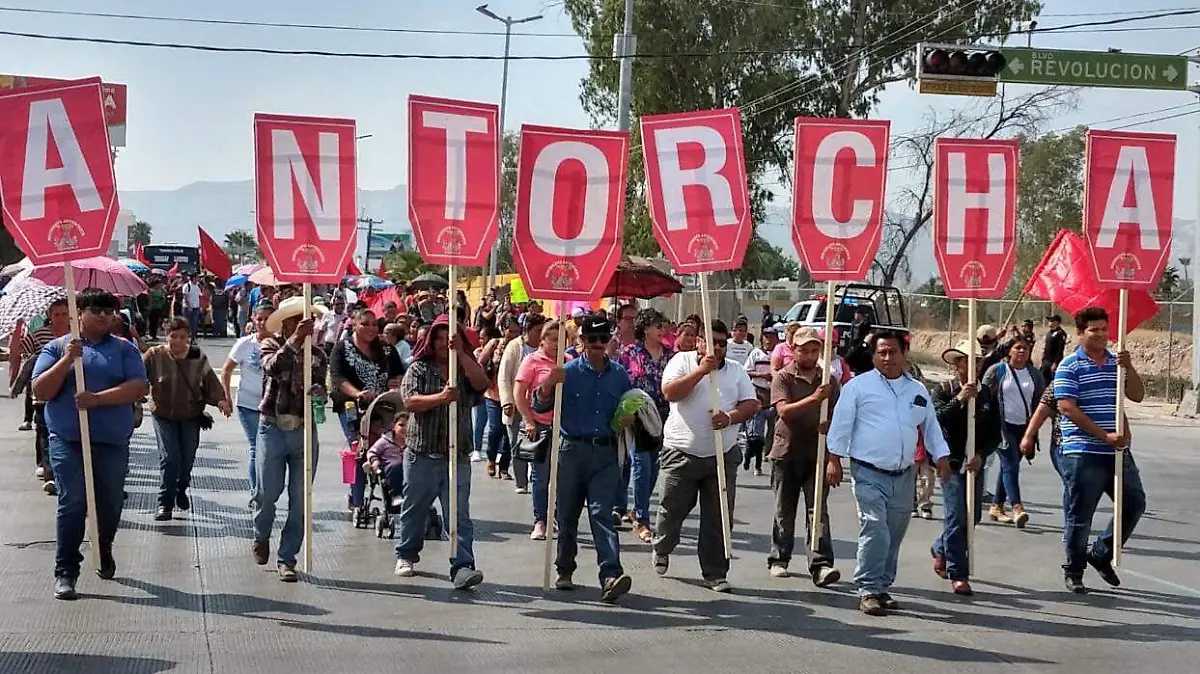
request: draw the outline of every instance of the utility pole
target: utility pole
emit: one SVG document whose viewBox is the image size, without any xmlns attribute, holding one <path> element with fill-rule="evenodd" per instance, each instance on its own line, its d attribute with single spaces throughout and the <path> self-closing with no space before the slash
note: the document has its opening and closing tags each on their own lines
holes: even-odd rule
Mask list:
<svg viewBox="0 0 1200 674">
<path fill-rule="evenodd" d="M 1177 411 L 1178 415 L 1189 417 L 1200 417 L 1200 202 L 1197 202 L 1193 225 L 1192 276 L 1193 280 L 1192 297 L 1192 342 L 1191 375 L 1191 389 L 1184 392 L 1183 398 Z M 1193 85 L 1188 88 L 1189 92 L 1200 95 L 1200 85 Z M 1200 57 L 1188 57 L 1191 63 L 1200 63 Z"/>
<path fill-rule="evenodd" d="M 511 16 L 502 17 L 490 11 L 486 3 L 477 7 L 476 11 L 492 19 L 503 23 L 505 27 L 505 41 L 502 71 L 502 82 L 501 99 L 499 111 L 499 131 L 501 147 L 499 171 L 500 180 L 503 181 L 503 150 L 509 67 L 512 26 L 532 22 L 543 18 L 541 14 L 514 20 Z M 489 258 L 486 289 L 494 288 L 498 267 L 498 246 L 493 248 Z"/>
<path fill-rule="evenodd" d="M 618 117 L 618 129 L 626 133 L 630 127 L 632 86 L 632 72 L 634 56 L 636 52 L 636 38 L 633 30 L 634 8 L 634 0 L 625 0 L 623 33 L 614 39 L 614 56 L 621 58 L 619 86 Z"/>
<path fill-rule="evenodd" d="M 366 249 L 364 257 L 363 273 L 372 273 L 369 268 L 370 266 L 370 256 L 374 226 L 383 223 L 383 221 L 364 216 L 357 218 L 358 223 L 367 225 L 367 232 Z"/>
</svg>

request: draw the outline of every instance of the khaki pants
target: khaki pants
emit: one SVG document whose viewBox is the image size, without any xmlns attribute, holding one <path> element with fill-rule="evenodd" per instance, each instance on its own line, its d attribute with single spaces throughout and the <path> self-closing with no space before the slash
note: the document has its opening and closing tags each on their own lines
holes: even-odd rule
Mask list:
<svg viewBox="0 0 1200 674">
<path fill-rule="evenodd" d="M 936 482 L 936 471 L 934 466 L 929 460 L 916 463 L 917 469 L 916 489 L 914 510 L 932 510 L 932 499 Z"/>
</svg>

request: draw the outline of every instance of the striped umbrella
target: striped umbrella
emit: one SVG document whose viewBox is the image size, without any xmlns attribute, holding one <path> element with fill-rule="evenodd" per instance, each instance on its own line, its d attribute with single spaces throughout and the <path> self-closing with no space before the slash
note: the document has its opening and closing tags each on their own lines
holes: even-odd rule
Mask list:
<svg viewBox="0 0 1200 674">
<path fill-rule="evenodd" d="M 146 284 L 135 274 L 116 260 L 104 257 L 94 257 L 72 261 L 75 288 L 80 291 L 86 288 L 94 287 L 106 290 L 116 295 L 128 296 L 132 297 L 148 290 Z M 30 270 L 29 278 L 39 280 L 47 285 L 58 286 L 65 286 L 64 264 L 59 263 L 36 266 Z"/>
<path fill-rule="evenodd" d="M 67 296 L 63 287 L 47 285 L 35 280 L 26 280 L 0 297 L 0 339 L 5 338 L 12 333 L 19 321 L 29 322 L 33 318 L 44 314 L 52 303 Z"/>
</svg>

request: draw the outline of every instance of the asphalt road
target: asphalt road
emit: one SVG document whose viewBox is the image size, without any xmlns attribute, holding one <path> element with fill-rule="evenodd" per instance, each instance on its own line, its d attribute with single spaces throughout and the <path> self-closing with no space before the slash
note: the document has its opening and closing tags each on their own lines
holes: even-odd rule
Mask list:
<svg viewBox="0 0 1200 674">
<path fill-rule="evenodd" d="M 272 568 L 252 564 L 244 476 L 246 446 L 236 421 L 221 419 L 202 439 L 193 490 L 193 511 L 170 523 L 152 522 L 158 470 L 152 429 L 134 435 L 129 499 L 116 548 L 118 575 L 110 582 L 85 574 L 77 603 L 52 600 L 54 499 L 44 496 L 33 476 L 32 433 L 19 432 L 21 401 L 0 399 L 0 627 L 0 672 L 263 673 L 389 671 L 454 674 L 520 672 L 817 672 L 1084 672 L 1088 674 L 1194 671 L 1200 655 L 1200 532 L 1193 518 L 1200 510 L 1198 428 L 1135 425 L 1137 455 L 1151 508 L 1126 549 L 1122 589 L 1108 589 L 1090 570 L 1085 579 L 1095 591 L 1083 597 L 1066 594 L 1061 585 L 1059 486 L 1047 461 L 1040 459 L 1024 473 L 1023 487 L 1033 520 L 1026 530 L 984 524 L 977 535 L 976 597 L 959 599 L 930 570 L 928 547 L 941 522 L 914 520 L 902 550 L 901 568 L 894 594 L 905 610 L 883 619 L 860 614 L 849 583 L 818 591 L 805 576 L 772 580 L 766 572 L 772 504 L 767 478 L 739 475 L 731 595 L 718 595 L 697 583 L 693 519 L 666 579 L 654 576 L 647 547 L 623 533 L 623 561 L 635 585 L 616 607 L 599 603 L 593 552 L 583 547 L 576 593 L 542 592 L 542 545 L 529 541 L 529 500 L 477 470 L 472 484 L 478 560 L 487 580 L 472 593 L 455 593 L 444 579 L 446 543 L 430 543 L 415 579 L 394 578 L 391 544 L 349 524 L 337 455 L 339 432 L 332 418 L 320 428 L 323 454 L 315 489 L 315 568 L 294 586 L 279 583 Z M 836 553 L 846 578 L 853 572 L 855 517 L 849 489 L 841 488 L 830 501 Z"/>
</svg>

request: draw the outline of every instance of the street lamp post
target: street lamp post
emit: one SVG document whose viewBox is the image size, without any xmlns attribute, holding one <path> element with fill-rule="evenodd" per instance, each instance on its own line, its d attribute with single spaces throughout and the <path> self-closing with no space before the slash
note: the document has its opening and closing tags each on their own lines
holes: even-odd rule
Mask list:
<svg viewBox="0 0 1200 674">
<path fill-rule="evenodd" d="M 532 22 L 543 18 L 541 14 L 518 19 L 514 19 L 510 16 L 501 17 L 490 10 L 487 4 L 482 4 L 475 9 L 480 13 L 505 25 L 505 41 L 502 71 L 502 84 L 501 99 L 499 111 L 499 129 L 501 149 L 499 172 L 500 180 L 503 181 L 503 147 L 507 98 L 507 90 L 512 26 Z M 489 257 L 489 262 L 486 288 L 494 288 L 498 265 L 497 247 L 494 247 Z"/>
<path fill-rule="evenodd" d="M 1191 376 L 1192 384 L 1191 391 L 1186 392 L 1178 412 L 1182 415 L 1191 417 L 1200 415 L 1200 347 L 1200 298 L 1200 202 L 1198 202 L 1193 222 L 1193 241 L 1192 260 L 1193 268 L 1192 277 L 1193 281 L 1192 334 L 1193 343 L 1191 365 Z M 1188 87 L 1189 92 L 1200 95 L 1200 84 Z M 1200 57 L 1189 57 L 1190 62 L 1200 62 Z"/>
</svg>

